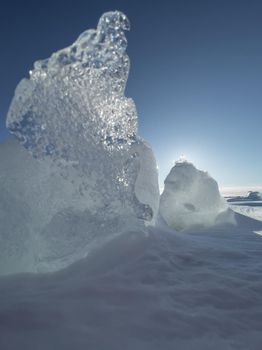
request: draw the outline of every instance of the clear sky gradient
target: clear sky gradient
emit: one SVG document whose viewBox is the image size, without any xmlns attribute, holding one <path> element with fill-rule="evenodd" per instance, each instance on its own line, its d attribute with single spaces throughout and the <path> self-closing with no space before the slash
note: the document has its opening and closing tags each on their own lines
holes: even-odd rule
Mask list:
<svg viewBox="0 0 262 350">
<path fill-rule="evenodd" d="M 246 0 L 205 0 L 151 1 L 121 0 L 27 1 L 11 1 L 1 0 L 0 11 L 0 40 L 1 44 L 0 67 L 0 141 L 8 135 L 4 125 L 7 111 L 17 83 L 26 76 L 34 61 L 48 57 L 51 53 L 72 43 L 83 30 L 95 26 L 101 14 L 109 10 L 122 10 L 130 19 L 132 28 L 128 36 L 128 51 L 131 61 L 131 70 L 127 88 L 127 95 L 133 98 L 137 107 L 139 118 L 139 132 L 153 147 L 159 167 L 160 184 L 169 171 L 173 161 L 183 153 L 198 167 L 208 171 L 219 182 L 220 186 L 257 186 L 262 184 L 262 1 Z"/>
</svg>

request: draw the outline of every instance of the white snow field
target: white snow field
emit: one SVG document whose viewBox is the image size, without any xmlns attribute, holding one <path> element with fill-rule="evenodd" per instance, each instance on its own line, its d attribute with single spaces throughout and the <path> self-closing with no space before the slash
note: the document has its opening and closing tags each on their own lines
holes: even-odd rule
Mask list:
<svg viewBox="0 0 262 350">
<path fill-rule="evenodd" d="M 236 202 L 231 204 L 231 208 L 236 212 L 258 220 L 262 221 L 262 201 L 255 201 L 257 202 L 242 203 Z"/>
<path fill-rule="evenodd" d="M 261 192 L 253 191 L 249 191 L 248 195 L 246 196 L 232 196 L 230 197 L 230 201 L 229 203 L 232 210 L 237 213 L 247 216 L 256 220 L 258 220 L 262 221 L 262 202 L 261 198 L 262 198 Z M 255 231 L 256 234 L 262 235 L 262 231 Z"/>
<path fill-rule="evenodd" d="M 59 272 L 44 274 L 26 274 L 12 275 L 0 278 L 0 348 L 4 350 L 24 349 L 29 350 L 89 349 L 104 350 L 132 349 L 140 350 L 177 349 L 182 350 L 237 349 L 261 350 L 262 338 L 262 261 L 261 257 L 262 237 L 253 233 L 253 230 L 262 230 L 262 223 L 237 214 L 237 226 L 228 230 L 223 227 L 218 227 L 197 232 L 178 233 L 164 228 L 147 228 L 145 232 L 126 232 L 93 252 L 86 258 Z"/>
<path fill-rule="evenodd" d="M 236 213 L 234 225 L 220 217 L 225 212 L 234 216 L 220 196 L 215 181 L 197 170 L 181 165 L 183 174 L 180 178 L 183 190 L 175 206 L 170 198 L 159 211 L 159 193 L 156 163 L 151 147 L 137 135 L 137 117 L 134 102 L 123 95 L 129 70 L 129 60 L 125 51 L 127 42 L 123 31 L 130 29 L 128 19 L 120 11 L 105 13 L 100 20 L 97 29 L 84 32 L 71 46 L 55 53 L 48 59 L 36 62 L 28 80 L 24 79 L 19 83 L 8 113 L 7 126 L 15 137 L 0 145 L 0 350 L 232 350 L 262 350 L 262 236 L 254 233 L 262 231 L 262 221 Z M 187 218 L 167 226 L 163 218 L 167 212 L 169 219 L 181 217 L 180 207 L 188 209 Z M 174 227 L 184 230 L 177 232 Z"/>
<path fill-rule="evenodd" d="M 225 197 L 227 199 L 230 206 L 234 211 L 258 220 L 262 220 L 262 192 L 255 190 L 251 191 L 249 191 L 244 194 L 240 195 L 233 195 Z"/>
</svg>

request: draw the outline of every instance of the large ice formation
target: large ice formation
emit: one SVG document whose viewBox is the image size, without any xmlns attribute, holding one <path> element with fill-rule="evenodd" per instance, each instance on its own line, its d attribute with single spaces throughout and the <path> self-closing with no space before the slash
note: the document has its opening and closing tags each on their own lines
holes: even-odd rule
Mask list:
<svg viewBox="0 0 262 350">
<path fill-rule="evenodd" d="M 124 92 L 129 72 L 129 59 L 126 53 L 127 40 L 124 32 L 130 28 L 128 19 L 123 13 L 116 11 L 105 13 L 100 19 L 96 30 L 87 30 L 70 46 L 53 54 L 50 58 L 35 63 L 28 79 L 23 79 L 18 85 L 7 116 L 7 127 L 20 143 L 14 140 L 8 142 L 0 147 L 0 189 L 1 193 L 0 212 L 1 227 L 0 232 L 0 273 L 6 273 L 24 271 L 50 271 L 59 269 L 84 256 L 97 244 L 107 240 L 120 232 L 153 223 L 158 210 L 159 199 L 158 178 L 154 156 L 152 150 L 137 134 L 137 114 L 133 99 L 125 97 Z"/>
<path fill-rule="evenodd" d="M 165 180 L 165 186 L 160 198 L 160 204 L 159 208 L 160 218 L 164 220 L 170 227 L 179 230 L 183 230 L 194 227 L 206 227 L 218 224 L 234 224 L 234 213 L 229 209 L 225 200 L 221 197 L 217 183 L 208 173 L 197 169 L 192 163 L 182 159 L 175 164 Z"/>
</svg>

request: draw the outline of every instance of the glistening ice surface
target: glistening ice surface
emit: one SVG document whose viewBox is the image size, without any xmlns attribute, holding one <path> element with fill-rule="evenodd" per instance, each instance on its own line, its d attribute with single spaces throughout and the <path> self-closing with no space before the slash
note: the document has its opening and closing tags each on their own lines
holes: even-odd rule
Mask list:
<svg viewBox="0 0 262 350">
<path fill-rule="evenodd" d="M 2 225 L 0 235 L 1 244 L 0 267 L 1 273 L 28 271 L 47 271 L 59 269 L 85 256 L 93 247 L 130 228 L 142 227 L 148 223 L 153 223 L 154 217 L 158 210 L 159 193 L 155 160 L 151 149 L 137 134 L 137 114 L 133 100 L 124 96 L 124 91 L 129 71 L 129 59 L 126 53 L 127 42 L 124 31 L 129 29 L 129 22 L 126 16 L 119 11 L 105 13 L 100 19 L 96 30 L 87 30 L 70 46 L 53 54 L 49 59 L 36 62 L 28 80 L 24 79 L 19 83 L 8 113 L 7 126 L 20 142 L 10 141 L 3 146 L 1 152 L 0 187 L 3 194 L 0 212 Z"/>
<path fill-rule="evenodd" d="M 127 42 L 124 31 L 129 29 L 129 22 L 126 16 L 119 12 L 110 12 L 103 15 L 99 21 L 97 30 L 87 30 L 70 46 L 53 54 L 49 59 L 38 61 L 34 64 L 34 70 L 30 71 L 30 79 L 23 79 L 18 86 L 8 114 L 7 123 L 9 130 L 17 136 L 23 145 L 37 157 L 51 155 L 57 159 L 64 159 L 77 162 L 87 155 L 86 147 L 91 147 L 88 151 L 88 155 L 93 150 L 98 152 L 98 147 L 107 151 L 112 150 L 121 150 L 135 141 L 137 130 L 137 118 L 135 106 L 133 100 L 124 96 L 124 91 L 129 71 L 129 59 L 125 51 Z"/>
</svg>

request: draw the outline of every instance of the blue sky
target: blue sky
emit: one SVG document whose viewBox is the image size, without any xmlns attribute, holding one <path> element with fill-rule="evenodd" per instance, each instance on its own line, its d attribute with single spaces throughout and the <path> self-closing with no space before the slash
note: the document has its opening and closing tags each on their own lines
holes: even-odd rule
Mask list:
<svg viewBox="0 0 262 350">
<path fill-rule="evenodd" d="M 134 0 L 80 1 L 1 1 L 0 16 L 0 39 L 1 45 L 0 68 L 0 141 L 8 135 L 4 126 L 7 110 L 16 86 L 20 79 L 27 75 L 35 60 L 48 57 L 53 52 L 70 44 L 85 29 L 96 26 L 97 20 L 104 11 L 120 9 L 130 18 L 132 28 L 128 36 L 128 51 L 131 61 L 131 70 L 127 88 L 127 95 L 133 98 L 137 107 L 139 118 L 139 132 L 153 147 L 158 162 L 161 183 L 169 171 L 173 161 L 184 153 L 197 167 L 209 171 L 217 180 L 221 186 L 253 186 L 262 185 L 262 21 L 262 1 L 208 0 L 138 1 Z"/>
</svg>

